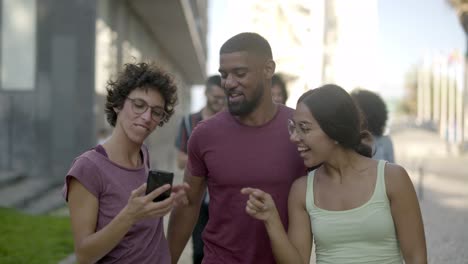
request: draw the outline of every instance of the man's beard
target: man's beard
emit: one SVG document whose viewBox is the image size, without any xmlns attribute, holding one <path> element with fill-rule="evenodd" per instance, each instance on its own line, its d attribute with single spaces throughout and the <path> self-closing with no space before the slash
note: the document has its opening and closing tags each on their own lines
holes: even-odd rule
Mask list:
<svg viewBox="0 0 468 264">
<path fill-rule="evenodd" d="M 230 113 L 235 116 L 245 116 L 251 113 L 256 109 L 260 102 L 264 92 L 264 90 L 261 84 L 258 84 L 256 88 L 254 95 L 253 93 L 253 98 L 249 101 L 246 99 L 241 102 L 231 103 L 229 99 L 228 102 L 228 108 Z"/>
</svg>

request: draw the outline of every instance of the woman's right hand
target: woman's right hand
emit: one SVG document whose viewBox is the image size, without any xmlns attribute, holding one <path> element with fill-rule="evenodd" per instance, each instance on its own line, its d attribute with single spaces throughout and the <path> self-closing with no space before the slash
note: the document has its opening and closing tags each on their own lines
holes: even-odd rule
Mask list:
<svg viewBox="0 0 468 264">
<path fill-rule="evenodd" d="M 246 205 L 246 212 L 251 216 L 259 220 L 266 222 L 273 218 L 274 215 L 278 215 L 277 209 L 275 203 L 270 194 L 267 193 L 259 189 L 249 188 L 243 188 L 241 191 L 242 194 L 249 194 L 249 199 Z"/>
<path fill-rule="evenodd" d="M 160 195 L 165 191 L 170 189 L 170 185 L 166 184 L 154 190 L 150 193 L 144 196 L 146 189 L 146 183 L 136 189 L 132 191 L 127 204 L 122 211 L 127 215 L 135 222 L 143 219 L 152 218 L 162 217 L 168 213 L 173 208 L 174 202 L 174 193 L 172 193 L 170 197 L 162 201 L 158 202 L 153 202 L 153 199 Z"/>
</svg>

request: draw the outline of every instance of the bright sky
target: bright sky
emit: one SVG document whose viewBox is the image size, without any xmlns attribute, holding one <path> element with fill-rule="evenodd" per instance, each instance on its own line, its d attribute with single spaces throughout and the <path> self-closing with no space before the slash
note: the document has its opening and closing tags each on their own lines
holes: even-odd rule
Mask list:
<svg viewBox="0 0 468 264">
<path fill-rule="evenodd" d="M 235 1 L 227 0 L 208 0 L 208 13 L 209 17 L 208 34 L 208 60 L 207 71 L 208 75 L 214 74 L 218 74 L 219 58 L 219 49 L 224 42 L 231 37 L 236 34 L 243 31 L 243 30 L 248 31 L 246 21 L 242 21 L 241 16 L 238 16 L 242 11 L 243 2 L 247 0 L 239 0 Z"/>
<path fill-rule="evenodd" d="M 465 49 L 465 38 L 464 33 L 458 21 L 455 13 L 448 4 L 446 0 L 378 0 L 378 25 L 377 50 L 380 68 L 380 78 L 379 87 L 374 90 L 379 90 L 386 96 L 401 96 L 403 91 L 404 75 L 412 65 L 416 64 L 426 53 L 439 51 L 446 54 L 454 50 L 458 50 L 463 53 Z M 218 64 L 218 54 L 220 46 L 230 37 L 242 31 L 249 31 L 246 22 L 242 20 L 242 8 L 245 0 L 209 0 L 209 14 L 208 57 L 207 74 L 217 74 Z"/>
<path fill-rule="evenodd" d="M 463 30 L 458 21 L 455 11 L 448 5 L 446 0 L 379 0 L 379 45 L 382 61 L 382 69 L 388 73 L 382 84 L 384 89 L 388 90 L 393 89 L 397 89 L 403 85 L 403 75 L 411 66 L 419 61 L 426 52 L 435 52 L 439 51 L 446 54 L 452 51 L 457 50 L 464 54 L 466 42 Z"/>
</svg>

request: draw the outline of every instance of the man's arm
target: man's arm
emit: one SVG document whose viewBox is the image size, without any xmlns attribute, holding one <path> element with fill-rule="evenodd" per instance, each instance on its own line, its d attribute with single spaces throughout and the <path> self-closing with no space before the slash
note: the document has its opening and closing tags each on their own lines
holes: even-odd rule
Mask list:
<svg viewBox="0 0 468 264">
<path fill-rule="evenodd" d="M 186 165 L 188 160 L 188 156 L 187 153 L 184 152 L 179 150 L 178 152 L 177 159 L 177 164 L 179 169 L 184 169 Z"/>
<path fill-rule="evenodd" d="M 172 263 L 174 264 L 178 262 L 180 256 L 188 241 L 198 218 L 200 208 L 206 186 L 205 177 L 192 176 L 190 172 L 185 168 L 184 178 L 184 182 L 188 183 L 191 189 L 187 190 L 188 206 L 183 206 L 175 207 L 170 216 L 167 237 L 171 254 Z"/>
</svg>

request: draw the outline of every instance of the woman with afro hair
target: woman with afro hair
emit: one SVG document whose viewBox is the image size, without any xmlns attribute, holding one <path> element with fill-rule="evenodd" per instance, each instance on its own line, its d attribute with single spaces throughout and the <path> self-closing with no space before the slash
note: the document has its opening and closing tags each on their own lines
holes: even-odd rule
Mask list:
<svg viewBox="0 0 468 264">
<path fill-rule="evenodd" d="M 357 89 L 350 93 L 352 97 L 359 107 L 367 123 L 367 128 L 374 137 L 373 159 L 385 160 L 394 164 L 394 155 L 393 144 L 391 138 L 384 134 L 388 117 L 388 113 L 386 105 L 382 98 L 377 94 L 367 90 Z"/>
</svg>

